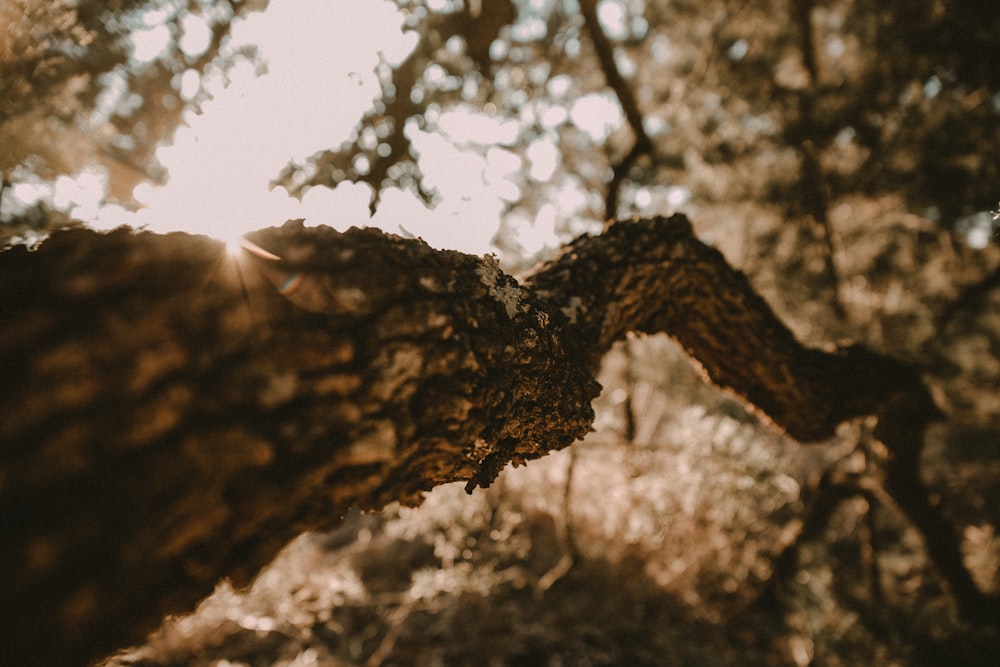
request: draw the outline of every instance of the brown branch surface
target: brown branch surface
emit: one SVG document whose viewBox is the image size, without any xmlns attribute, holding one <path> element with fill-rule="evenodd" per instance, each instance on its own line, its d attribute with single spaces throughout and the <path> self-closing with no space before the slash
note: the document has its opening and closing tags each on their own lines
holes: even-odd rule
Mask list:
<svg viewBox="0 0 1000 667">
<path fill-rule="evenodd" d="M 592 369 L 612 344 L 628 332 L 667 333 L 677 340 L 715 383 L 734 390 L 796 439 L 812 442 L 832 436 L 837 425 L 849 418 L 875 413 L 896 392 L 919 397 L 926 394 L 919 377 L 910 366 L 856 347 L 827 353 L 802 346 L 752 287 L 744 274 L 730 266 L 718 251 L 696 240 L 685 216 L 675 215 L 666 222 L 663 218 L 611 225 L 600 237 L 581 237 L 565 249 L 560 257 L 526 282 L 544 297 L 555 295 L 558 301 L 549 310 L 562 310 L 575 319 L 576 338 Z"/>
<path fill-rule="evenodd" d="M 858 349 L 826 353 L 802 347 L 723 255 L 696 240 L 684 216 L 613 224 L 600 236 L 580 238 L 519 285 L 492 260 L 441 250 L 374 230 L 307 228 L 299 222 L 255 232 L 241 257 L 230 257 L 219 242 L 197 235 L 75 231 L 57 232 L 35 252 L 18 247 L 0 254 L 0 564 L 0 644 L 13 664 L 73 664 L 139 639 L 166 614 L 189 610 L 223 576 L 243 585 L 297 533 L 333 527 L 350 505 L 377 509 L 392 501 L 419 504 L 422 491 L 452 480 L 485 487 L 509 461 L 522 462 L 568 445 L 591 429 L 596 367 L 609 347 L 629 331 L 667 332 L 681 343 L 714 381 L 745 397 L 789 433 L 802 440 L 825 438 L 843 419 L 909 406 L 917 417 L 887 422 L 883 439 L 908 471 L 933 406 L 915 372 L 898 362 Z"/>
</svg>

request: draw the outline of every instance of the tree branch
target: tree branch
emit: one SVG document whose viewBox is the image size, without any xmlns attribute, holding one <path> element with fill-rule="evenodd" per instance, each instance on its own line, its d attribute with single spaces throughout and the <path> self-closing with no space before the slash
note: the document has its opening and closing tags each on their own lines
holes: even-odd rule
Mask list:
<svg viewBox="0 0 1000 667">
<path fill-rule="evenodd" d="M 370 229 L 341 232 L 294 223 L 252 233 L 240 258 L 229 257 L 220 242 L 184 234 L 57 232 L 34 253 L 20 246 L 0 254 L 0 500 L 0 591 L 0 644 L 18 664 L 71 664 L 140 638 L 166 614 L 190 609 L 223 576 L 242 586 L 298 532 L 332 528 L 349 507 L 379 508 L 393 500 L 417 505 L 423 491 L 453 480 L 486 487 L 502 468 L 566 446 L 590 431 L 598 362 L 611 345 L 630 331 L 667 332 L 680 342 L 715 381 L 746 398 L 778 425 L 802 441 L 825 438 L 843 419 L 890 410 L 880 435 L 902 468 L 913 471 L 923 426 L 936 412 L 916 372 L 899 362 L 857 348 L 823 353 L 800 345 L 738 271 L 696 238 L 684 216 L 611 224 L 602 235 L 581 237 L 519 285 L 494 260 L 445 251 Z"/>
<path fill-rule="evenodd" d="M 617 217 L 619 191 L 622 183 L 631 169 L 641 156 L 650 153 L 653 149 L 653 143 L 646 132 L 643 121 L 643 116 L 632 90 L 621 74 L 615 60 L 614 49 L 601 27 L 597 12 L 597 0 L 581 0 L 580 7 L 586 28 L 592 39 L 606 81 L 618 99 L 628 123 L 635 137 L 633 147 L 613 168 L 613 175 L 606 198 L 606 216 L 609 220 Z"/>
<path fill-rule="evenodd" d="M 628 332 L 669 333 L 704 369 L 713 382 L 736 392 L 796 439 L 812 442 L 832 436 L 837 425 L 847 419 L 875 412 L 898 391 L 913 397 L 927 394 L 917 373 L 904 363 L 855 347 L 828 352 L 803 347 L 755 291 L 743 273 L 729 266 L 720 252 L 696 240 L 685 216 L 676 215 L 667 220 L 660 218 L 610 225 L 600 237 L 581 236 L 565 249 L 561 256 L 526 281 L 542 298 L 558 295 L 550 310 L 561 310 L 574 318 L 575 338 L 590 367 L 595 368 L 606 351 Z"/>
</svg>

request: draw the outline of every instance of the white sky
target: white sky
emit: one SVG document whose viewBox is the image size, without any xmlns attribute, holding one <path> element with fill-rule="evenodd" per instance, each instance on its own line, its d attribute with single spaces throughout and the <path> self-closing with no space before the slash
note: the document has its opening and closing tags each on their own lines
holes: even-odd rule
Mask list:
<svg viewBox="0 0 1000 667">
<path fill-rule="evenodd" d="M 401 61 L 415 45 L 417 35 L 401 33 L 402 17 L 395 5 L 383 0 L 272 0 L 266 12 L 253 13 L 233 24 L 231 50 L 242 44 L 256 44 L 267 67 L 267 74 L 259 77 L 248 62 L 236 66 L 224 81 L 218 73 L 204 82 L 213 95 L 198 114 L 188 112 L 172 143 L 156 152 L 171 176 L 165 186 L 140 185 L 134 194 L 146 207 L 133 213 L 116 206 L 99 208 L 105 175 L 93 170 L 60 179 L 43 195 L 96 228 L 112 228 L 123 224 L 160 231 L 188 230 L 236 242 L 243 233 L 297 218 L 342 229 L 355 225 L 374 225 L 393 232 L 405 231 L 422 237 L 433 246 L 475 253 L 488 253 L 506 204 L 522 196 L 512 177 L 524 170 L 533 181 L 546 182 L 557 169 L 559 157 L 554 131 L 533 142 L 523 158 L 508 148 L 518 140 L 518 124 L 468 108 L 443 112 L 437 121 L 444 135 L 419 132 L 409 134 L 428 184 L 442 196 L 433 212 L 408 191 L 385 190 L 375 217 L 368 217 L 369 185 L 344 183 L 333 190 L 315 186 L 298 202 L 281 187 L 269 191 L 268 184 L 290 160 L 300 161 L 317 151 L 340 145 L 380 93 L 375 69 L 380 51 L 392 65 Z M 547 128 L 569 119 L 598 143 L 620 122 L 620 109 L 611 94 L 588 94 L 566 107 L 543 107 L 542 126 Z M 133 41 L 133 57 L 140 62 L 155 59 L 171 39 L 160 14 L 149 11 Z M 553 222 L 556 208 L 543 208 L 537 220 L 515 222 L 518 241 L 527 252 L 558 244 Z M 185 22 L 179 46 L 194 56 L 208 47 L 206 24 L 193 16 Z M 190 97 L 199 79 L 193 71 L 183 75 L 182 95 Z M 38 198 L 38 185 L 23 184 L 14 194 L 23 200 Z M 581 193 L 565 192 L 569 207 L 581 205 Z M 480 150 L 461 150 L 471 144 Z"/>
<path fill-rule="evenodd" d="M 370 223 L 367 208 L 371 190 L 365 185 L 342 184 L 334 191 L 316 187 L 300 201 L 288 196 L 284 188 L 268 189 L 268 184 L 291 159 L 299 161 L 320 150 L 341 144 L 380 92 L 374 69 L 378 62 L 377 48 L 392 62 L 403 58 L 414 43 L 401 34 L 402 17 L 393 5 L 375 0 L 273 0 L 265 12 L 253 13 L 233 25 L 231 49 L 247 44 L 256 44 L 267 67 L 267 75 L 257 76 L 251 64 L 243 62 L 230 71 L 225 82 L 219 74 L 205 82 L 213 98 L 202 105 L 202 114 L 187 114 L 171 145 L 160 148 L 156 155 L 171 173 L 166 187 L 140 186 L 134 194 L 147 208 L 134 215 L 119 209 L 105 209 L 93 223 L 103 227 L 126 223 L 163 231 L 178 229 L 200 232 L 231 240 L 248 231 L 298 217 L 340 228 Z M 137 49 L 146 57 L 156 57 L 152 48 L 137 40 Z"/>
<path fill-rule="evenodd" d="M 170 146 L 161 147 L 156 154 L 171 174 L 166 187 L 140 186 L 134 194 L 147 207 L 136 214 L 112 206 L 98 211 L 93 200 L 94 173 L 59 180 L 55 194 L 62 203 L 77 201 L 74 214 L 103 229 L 125 224 L 161 231 L 184 230 L 208 234 L 233 241 L 248 230 L 283 223 L 286 219 L 304 217 L 311 224 L 327 224 L 342 230 L 353 225 L 375 225 L 397 233 L 401 227 L 434 245 L 478 253 L 493 251 L 490 241 L 497 230 L 505 199 L 515 199 L 521 194 L 507 177 L 521 168 L 520 159 L 508 151 L 491 151 L 489 161 L 474 153 L 464 152 L 438 135 L 419 133 L 411 139 L 419 152 L 428 185 L 440 191 L 441 201 L 433 212 L 409 192 L 392 189 L 384 192 L 377 214 L 371 219 L 367 208 L 372 190 L 365 184 L 343 183 L 334 190 L 312 187 L 299 203 L 282 188 L 268 190 L 268 184 L 286 163 L 341 144 L 380 93 L 375 69 L 380 50 L 392 64 L 401 61 L 415 45 L 416 35 L 401 33 L 402 17 L 394 4 L 377 0 L 273 0 L 265 12 L 251 14 L 233 28 L 233 49 L 240 44 L 256 44 L 267 65 L 267 74 L 258 78 L 248 62 L 231 70 L 227 87 L 220 79 L 207 81 L 214 98 L 202 105 L 202 115 L 189 114 Z M 456 144 L 478 137 L 508 144 L 515 142 L 518 129 L 482 114 L 454 112 L 440 119 Z M 153 59 L 167 43 L 152 16 L 151 28 L 134 41 L 137 57 Z M 193 26 L 184 50 L 196 53 L 203 48 L 197 38 L 199 27 Z M 551 237 L 537 242 L 552 245 L 557 241 Z"/>
<path fill-rule="evenodd" d="M 374 225 L 390 231 L 417 234 L 436 247 L 457 249 L 478 254 L 495 250 L 490 244 L 506 205 L 522 197 L 515 178 L 523 173 L 537 183 L 546 183 L 558 170 L 560 155 L 556 143 L 556 127 L 569 120 L 599 145 L 622 121 L 619 105 L 609 91 L 564 99 L 572 80 L 561 74 L 547 83 L 548 92 L 559 102 L 541 100 L 524 110 L 524 120 L 534 118 L 544 131 L 520 156 L 511 147 L 518 139 L 518 121 L 497 119 L 470 107 L 442 112 L 437 122 L 442 134 L 415 132 L 410 136 L 428 185 L 438 190 L 442 198 L 432 212 L 411 193 L 395 189 L 384 191 L 376 216 L 368 217 L 369 186 L 344 182 L 334 190 L 313 187 L 299 202 L 280 188 L 269 190 L 268 184 L 291 159 L 300 162 L 317 151 L 340 145 L 380 92 L 374 69 L 381 51 L 392 65 L 401 61 L 413 47 L 417 35 L 401 33 L 402 17 L 395 5 L 385 0 L 271 0 L 268 9 L 237 20 L 233 27 L 231 50 L 242 44 L 256 44 L 267 65 L 268 75 L 258 77 L 249 63 L 236 66 L 225 83 L 218 74 L 205 82 L 213 97 L 198 116 L 190 112 L 171 143 L 156 153 L 171 175 L 165 187 L 138 186 L 135 195 L 146 207 L 133 213 L 112 205 L 100 209 L 107 176 L 94 168 L 51 184 L 23 181 L 12 186 L 12 198 L 28 204 L 42 198 L 99 229 L 127 225 L 161 231 L 186 230 L 235 241 L 245 232 L 297 218 L 342 229 L 355 225 Z M 551 203 L 541 206 L 536 218 L 528 221 L 521 211 L 507 217 L 507 226 L 527 254 L 559 244 L 556 221 L 584 207 L 586 193 L 572 180 L 555 185 Z M 147 63 L 158 57 L 171 39 L 164 12 L 149 11 L 132 41 L 134 60 Z M 660 212 L 685 205 L 691 196 L 685 187 L 639 188 L 633 199 L 638 212 Z M 210 36 L 205 22 L 193 13 L 184 19 L 178 45 L 193 57 L 205 51 Z M 619 0 L 599 2 L 600 21 L 611 36 L 627 33 L 626 14 Z M 182 76 L 181 95 L 188 100 L 197 90 L 199 76 L 191 70 Z M 516 29 L 531 32 L 530 21 L 522 21 Z M 978 246 L 984 241 L 970 232 L 968 241 Z M 657 118 L 649 118 L 650 132 Z"/>
</svg>

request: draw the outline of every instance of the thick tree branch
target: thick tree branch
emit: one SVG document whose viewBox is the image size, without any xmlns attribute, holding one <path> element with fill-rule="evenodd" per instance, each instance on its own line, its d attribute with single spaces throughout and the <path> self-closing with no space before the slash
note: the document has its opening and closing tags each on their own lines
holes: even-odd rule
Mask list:
<svg viewBox="0 0 1000 667">
<path fill-rule="evenodd" d="M 485 487 L 508 461 L 521 461 L 567 445 L 590 430 L 593 399 L 600 390 L 589 369 L 567 351 L 561 313 L 548 314 L 493 261 L 445 251 L 371 230 L 307 229 L 295 223 L 257 233 L 239 261 L 228 256 L 222 244 L 205 237 L 77 231 L 57 233 L 33 253 L 19 247 L 0 255 L 0 511 L 0 570 L 2 647 L 36 664 L 85 657 L 137 639 L 167 613 L 187 610 L 224 575 L 245 584 L 290 538 L 305 530 L 329 528 L 351 505 L 378 508 L 393 500 L 418 503 L 421 492 L 444 482 L 467 479 Z"/>
<path fill-rule="evenodd" d="M 374 230 L 336 231 L 293 223 L 253 233 L 239 258 L 227 255 L 222 244 L 204 237 L 73 230 L 56 233 L 34 253 L 19 247 L 0 254 L 0 520 L 5 530 L 0 546 L 0 643 L 15 662 L 68 664 L 136 640 L 165 614 L 187 610 L 223 576 L 243 585 L 299 531 L 330 528 L 350 505 L 376 509 L 394 500 L 418 504 L 422 491 L 452 480 L 485 487 L 508 462 L 522 462 L 570 444 L 590 430 L 597 367 L 605 351 L 628 331 L 667 332 L 678 340 L 716 382 L 743 396 L 789 433 L 802 440 L 825 438 L 844 418 L 886 413 L 881 435 L 899 468 L 914 471 L 921 431 L 935 410 L 915 371 L 901 363 L 856 348 L 828 353 L 802 347 L 722 255 L 696 240 L 684 216 L 613 224 L 601 236 L 580 238 L 519 285 L 491 259 L 438 250 Z"/>
<path fill-rule="evenodd" d="M 837 425 L 847 419 L 876 412 L 896 392 L 918 397 L 926 394 L 918 374 L 907 365 L 859 348 L 824 352 L 802 346 L 755 291 L 743 273 L 729 266 L 719 252 L 695 239 L 687 219 L 677 214 L 668 221 L 658 219 L 611 225 L 602 236 L 577 238 L 557 259 L 526 282 L 543 297 L 559 296 L 549 310 L 561 310 L 574 319 L 577 342 L 593 369 L 606 351 L 628 332 L 669 333 L 700 363 L 713 381 L 738 393 L 798 440 L 813 441 L 831 437 Z"/>
</svg>

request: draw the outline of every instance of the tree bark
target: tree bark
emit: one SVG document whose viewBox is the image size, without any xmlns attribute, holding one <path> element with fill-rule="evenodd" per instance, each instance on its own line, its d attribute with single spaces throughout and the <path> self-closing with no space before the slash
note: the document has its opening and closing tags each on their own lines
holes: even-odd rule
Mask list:
<svg viewBox="0 0 1000 667">
<path fill-rule="evenodd" d="M 593 399 L 601 389 L 593 377 L 604 352 L 627 332 L 667 332 L 678 340 L 713 380 L 743 396 L 776 424 L 801 441 L 827 438 L 844 419 L 906 405 L 917 418 L 885 426 L 892 459 L 910 462 L 918 454 L 923 426 L 936 412 L 917 374 L 905 364 L 859 349 L 824 352 L 801 347 L 741 274 L 695 238 L 684 216 L 611 224 L 602 235 L 582 237 L 519 284 L 490 257 L 479 258 L 366 229 L 341 232 L 294 222 L 250 234 L 241 252 L 229 255 L 221 242 L 193 235 L 73 230 L 56 233 L 33 252 L 19 247 L 0 254 L 0 622 L 0 642 L 13 664 L 79 664 L 139 639 L 167 614 L 189 610 L 223 576 L 242 586 L 299 532 L 332 528 L 351 505 L 377 509 L 392 501 L 418 504 L 424 491 L 451 480 L 486 487 L 509 461 L 518 464 L 568 445 L 590 431 Z"/>
</svg>

